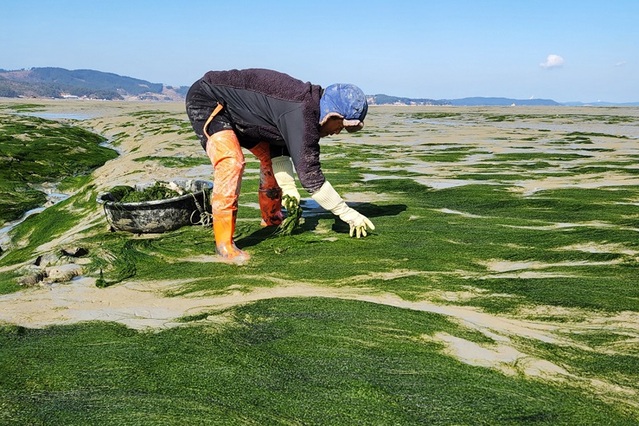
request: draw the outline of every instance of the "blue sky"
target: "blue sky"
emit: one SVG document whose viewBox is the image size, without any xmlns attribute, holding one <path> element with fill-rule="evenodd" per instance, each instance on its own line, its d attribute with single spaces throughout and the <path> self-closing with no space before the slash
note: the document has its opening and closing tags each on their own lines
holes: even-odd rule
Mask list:
<svg viewBox="0 0 639 426">
<path fill-rule="evenodd" d="M 300 79 L 325 86 L 339 81 L 357 84 L 368 94 L 384 94 L 417 98 L 449 99 L 473 96 L 501 96 L 521 99 L 546 98 L 561 102 L 576 101 L 639 102 L 639 1 L 635 0 L 432 0 L 271 1 L 215 0 L 2 0 L 0 7 L 0 68 L 11 69 L 51 66 L 73 69 L 94 69 L 171 85 L 190 85 L 208 70 L 257 67 L 277 69 Z"/>
</svg>

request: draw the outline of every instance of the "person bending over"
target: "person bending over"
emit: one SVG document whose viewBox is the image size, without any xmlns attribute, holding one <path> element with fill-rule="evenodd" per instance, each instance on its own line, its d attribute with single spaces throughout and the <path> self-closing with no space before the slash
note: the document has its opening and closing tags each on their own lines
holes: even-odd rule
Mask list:
<svg viewBox="0 0 639 426">
<path fill-rule="evenodd" d="M 282 221 L 282 196 L 286 195 L 299 203 L 300 195 L 296 188 L 294 177 L 295 170 L 302 186 L 318 204 L 350 225 L 350 236 L 364 236 L 375 227 L 368 218 L 348 206 L 327 180 L 321 170 L 319 138 L 339 133 L 343 128 L 352 133 L 363 127 L 368 108 L 364 93 L 357 86 L 350 84 L 334 84 L 325 88 L 299 80 L 280 72 L 264 69 L 246 69 L 242 70 L 209 71 L 191 86 L 186 97 L 186 111 L 196 135 L 214 167 L 214 183 L 211 200 L 216 253 L 226 261 L 241 264 L 249 260 L 249 254 L 237 248 L 233 238 L 237 215 L 238 199 L 245 162 L 242 147 L 254 154 L 260 162 L 259 202 L 263 226 L 279 225 Z"/>
</svg>

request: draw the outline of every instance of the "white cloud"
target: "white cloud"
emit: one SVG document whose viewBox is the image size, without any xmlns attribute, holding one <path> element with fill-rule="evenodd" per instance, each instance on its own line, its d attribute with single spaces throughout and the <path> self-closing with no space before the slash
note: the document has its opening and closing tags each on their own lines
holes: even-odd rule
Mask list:
<svg viewBox="0 0 639 426">
<path fill-rule="evenodd" d="M 620 61 L 615 64 L 615 67 L 621 67 L 625 66 L 627 62 L 625 61 Z"/>
<path fill-rule="evenodd" d="M 564 59 L 560 56 L 555 54 L 551 54 L 549 55 L 548 55 L 545 61 L 541 63 L 540 64 L 541 67 L 547 69 L 556 68 L 561 67 L 564 63 Z"/>
</svg>

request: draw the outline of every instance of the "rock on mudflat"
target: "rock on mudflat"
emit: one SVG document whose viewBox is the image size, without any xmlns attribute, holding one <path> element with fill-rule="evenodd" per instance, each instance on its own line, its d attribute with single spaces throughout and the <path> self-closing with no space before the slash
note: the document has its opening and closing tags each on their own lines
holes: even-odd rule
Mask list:
<svg viewBox="0 0 639 426">
<path fill-rule="evenodd" d="M 63 265 L 53 266 L 45 269 L 47 277 L 47 281 L 52 282 L 63 282 L 68 281 L 82 274 L 83 270 L 81 266 L 76 264 L 65 264 Z"/>
<path fill-rule="evenodd" d="M 45 267 L 38 267 L 34 265 L 31 265 L 23 270 L 24 275 L 18 279 L 18 284 L 25 286 L 34 286 L 40 284 L 69 281 L 78 276 L 82 275 L 83 271 L 82 266 L 75 264 L 64 264 Z"/>
<path fill-rule="evenodd" d="M 86 248 L 80 247 L 70 247 L 66 248 L 62 248 L 60 251 L 61 255 L 69 257 L 82 257 L 88 254 L 88 250 Z"/>
</svg>

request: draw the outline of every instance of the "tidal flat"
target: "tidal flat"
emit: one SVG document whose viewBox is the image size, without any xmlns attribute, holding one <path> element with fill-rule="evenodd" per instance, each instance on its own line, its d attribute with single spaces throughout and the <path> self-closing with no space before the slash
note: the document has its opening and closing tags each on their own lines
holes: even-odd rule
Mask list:
<svg viewBox="0 0 639 426">
<path fill-rule="evenodd" d="M 195 225 L 167 233 L 139 235 L 109 231 L 96 195 L 114 186 L 174 178 L 211 179 L 212 168 L 191 130 L 182 103 L 1 100 L 0 115 L 9 123 L 14 113 L 47 114 L 24 137 L 29 138 L 63 124 L 96 134 L 120 154 L 62 188 L 69 197 L 14 226 L 0 256 L 0 424 L 377 424 L 592 424 L 639 425 L 639 108 L 563 107 L 438 107 L 371 106 L 364 130 L 321 140 L 323 172 L 346 201 L 371 219 L 377 229 L 364 239 L 349 239 L 347 226 L 311 204 L 307 193 L 301 191 L 308 207 L 299 231 L 283 238 L 261 227 L 257 199 L 258 163 L 247 151 L 236 243 L 253 256 L 249 264 L 241 267 L 216 262 L 211 229 Z M 62 269 L 72 264 L 72 278 L 48 273 L 30 285 L 18 284 L 35 270 Z M 75 247 L 85 250 L 82 256 L 59 255 Z"/>
</svg>

